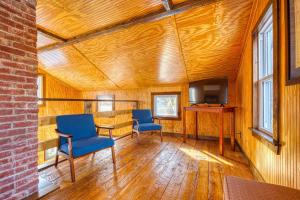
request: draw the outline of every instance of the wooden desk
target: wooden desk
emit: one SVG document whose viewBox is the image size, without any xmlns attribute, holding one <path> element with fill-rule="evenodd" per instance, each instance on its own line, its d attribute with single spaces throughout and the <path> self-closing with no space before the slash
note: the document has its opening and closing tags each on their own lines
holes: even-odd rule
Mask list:
<svg viewBox="0 0 300 200">
<path fill-rule="evenodd" d="M 191 111 L 196 112 L 196 139 L 198 139 L 198 121 L 197 117 L 198 117 L 197 111 L 205 112 L 216 113 L 219 115 L 219 151 L 221 155 L 224 155 L 224 144 L 223 139 L 224 133 L 224 113 L 229 112 L 230 114 L 230 131 L 231 147 L 233 151 L 235 148 L 235 107 L 212 107 L 196 106 L 192 106 L 190 107 L 184 107 L 183 110 L 183 141 L 186 142 L 186 136 L 187 138 L 186 129 L 186 113 L 187 111 Z"/>
</svg>

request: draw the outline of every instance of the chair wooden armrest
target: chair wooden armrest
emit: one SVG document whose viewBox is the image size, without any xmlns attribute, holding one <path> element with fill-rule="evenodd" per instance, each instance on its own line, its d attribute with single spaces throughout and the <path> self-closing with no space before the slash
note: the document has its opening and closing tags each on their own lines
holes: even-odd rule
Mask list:
<svg viewBox="0 0 300 200">
<path fill-rule="evenodd" d="M 57 129 L 55 129 L 56 133 L 61 137 L 63 137 L 67 139 L 68 147 L 69 154 L 68 154 L 71 158 L 73 157 L 73 153 L 72 138 L 73 136 L 69 134 L 66 134 L 61 132 Z M 58 150 L 60 149 L 60 141 L 59 139 Z"/>
<path fill-rule="evenodd" d="M 66 138 L 72 138 L 73 136 L 69 134 L 66 134 L 61 132 L 57 129 L 55 129 L 56 133 L 60 136 Z"/>
<path fill-rule="evenodd" d="M 136 124 L 138 128 L 139 126 L 139 120 L 134 118 L 132 118 L 133 122 L 133 125 L 135 121 Z"/>
<path fill-rule="evenodd" d="M 137 125 L 139 125 L 139 123 L 138 119 L 132 118 L 133 121 L 136 122 Z"/>
<path fill-rule="evenodd" d="M 158 120 L 159 124 L 160 124 L 160 123 L 163 118 L 159 117 L 153 117 L 153 123 L 154 121 L 154 120 Z"/>
<path fill-rule="evenodd" d="M 108 129 L 108 130 L 116 128 L 112 125 L 96 125 L 95 124 L 96 128 L 103 129 Z"/>
<path fill-rule="evenodd" d="M 112 131 L 115 127 L 112 125 L 95 125 L 96 129 L 97 127 L 97 132 L 99 135 L 99 129 L 105 129 L 109 130 L 109 137 L 112 139 L 113 138 L 112 133 Z"/>
</svg>

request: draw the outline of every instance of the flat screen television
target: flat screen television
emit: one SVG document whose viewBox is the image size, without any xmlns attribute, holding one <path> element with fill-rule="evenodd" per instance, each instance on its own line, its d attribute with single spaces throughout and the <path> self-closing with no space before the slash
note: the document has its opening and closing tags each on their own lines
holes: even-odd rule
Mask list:
<svg viewBox="0 0 300 200">
<path fill-rule="evenodd" d="M 189 100 L 190 104 L 194 105 L 197 104 L 227 104 L 228 102 L 228 79 L 223 78 L 225 79 L 207 79 L 189 83 Z"/>
</svg>

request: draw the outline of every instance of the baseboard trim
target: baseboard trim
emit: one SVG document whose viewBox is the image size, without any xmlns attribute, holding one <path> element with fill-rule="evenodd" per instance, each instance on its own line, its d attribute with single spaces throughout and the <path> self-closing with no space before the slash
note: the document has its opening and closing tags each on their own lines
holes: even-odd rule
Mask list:
<svg viewBox="0 0 300 200">
<path fill-rule="evenodd" d="M 261 174 L 258 170 L 253 163 L 246 154 L 239 143 L 236 140 L 236 143 L 235 141 L 236 145 L 240 150 L 243 155 L 247 160 L 249 164 L 250 169 L 256 180 L 262 182 L 266 182 L 262 175 Z"/>
<path fill-rule="evenodd" d="M 179 138 L 183 138 L 183 134 L 179 133 L 165 132 L 163 132 L 163 136 L 166 136 Z M 218 141 L 219 139 L 219 137 L 211 136 L 198 136 L 198 139 L 201 140 L 205 140 Z M 187 138 L 192 139 L 196 139 L 196 138 L 195 134 L 187 134 Z M 229 137 L 225 137 L 224 140 L 226 141 L 230 141 L 230 138 Z M 155 132 L 155 134 L 160 134 L 156 132 Z"/>
</svg>

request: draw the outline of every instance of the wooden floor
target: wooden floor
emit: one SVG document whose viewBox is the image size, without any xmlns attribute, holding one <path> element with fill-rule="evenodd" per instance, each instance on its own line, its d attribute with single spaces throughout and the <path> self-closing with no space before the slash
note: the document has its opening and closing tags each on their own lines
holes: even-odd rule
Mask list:
<svg viewBox="0 0 300 200">
<path fill-rule="evenodd" d="M 154 135 L 143 135 L 140 145 L 136 142 L 136 138 L 132 139 L 129 137 L 119 140 L 116 145 L 117 164 L 114 169 L 112 162 L 110 149 L 98 152 L 94 157 L 91 155 L 75 160 L 76 181 L 73 185 L 70 180 L 70 175 L 68 162 L 61 163 L 57 170 L 53 167 L 41 172 L 41 176 L 61 185 L 61 189 L 47 195 L 44 199 L 142 199 L 207 199 L 216 200 L 223 198 L 222 184 L 224 175 L 231 175 L 254 179 L 246 162 L 246 161 L 240 152 L 234 152 L 230 150 L 229 144 L 225 144 L 225 156 L 221 157 L 218 153 L 218 143 L 215 141 L 204 141 L 188 140 L 187 143 L 183 143 L 181 138 L 168 137 L 164 137 L 164 142 L 161 144 L 159 137 Z"/>
</svg>

